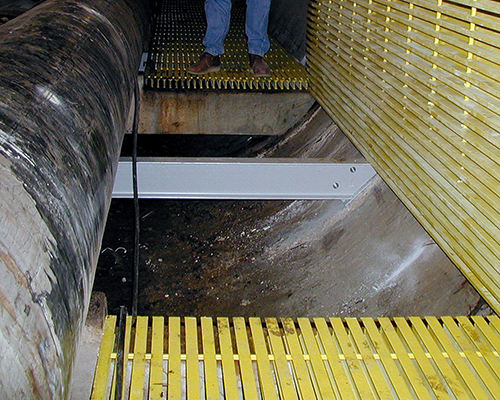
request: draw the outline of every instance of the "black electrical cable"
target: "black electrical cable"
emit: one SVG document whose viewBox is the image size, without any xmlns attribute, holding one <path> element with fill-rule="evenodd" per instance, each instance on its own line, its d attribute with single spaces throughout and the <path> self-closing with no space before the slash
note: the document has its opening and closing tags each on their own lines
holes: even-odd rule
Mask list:
<svg viewBox="0 0 500 400">
<path fill-rule="evenodd" d="M 137 82 L 135 86 L 134 97 L 134 110 L 132 134 L 133 136 L 132 163 L 133 194 L 134 200 L 134 215 L 135 219 L 134 240 L 134 251 L 133 274 L 133 287 L 131 312 L 133 321 L 132 322 L 134 325 L 136 320 L 138 307 L 139 281 L 139 250 L 140 228 L 139 202 L 138 197 L 137 168 L 137 152 L 138 126 L 139 106 L 140 102 L 139 95 L 139 82 Z"/>
<path fill-rule="evenodd" d="M 117 346 L 116 370 L 115 391 L 115 400 L 121 400 L 123 393 L 123 376 L 125 351 L 124 346 L 125 342 L 124 339 L 125 323 L 127 312 L 125 307 L 121 305 L 120 309 L 118 329 Z"/>
<path fill-rule="evenodd" d="M 132 314 L 132 324 L 135 324 L 137 315 L 138 293 L 139 267 L 139 255 L 140 223 L 138 194 L 137 175 L 137 138 L 138 134 L 139 96 L 139 82 L 136 83 L 134 91 L 134 109 L 132 133 L 133 137 L 132 162 L 132 175 L 133 185 L 134 207 L 135 226 L 134 233 L 134 249 L 133 272 Z M 125 359 L 125 342 L 124 338 L 125 334 L 125 322 L 127 314 L 127 310 L 125 306 L 120 306 L 117 345 L 116 373 L 115 388 L 115 400 L 121 400 L 123 395 L 123 382 Z"/>
</svg>

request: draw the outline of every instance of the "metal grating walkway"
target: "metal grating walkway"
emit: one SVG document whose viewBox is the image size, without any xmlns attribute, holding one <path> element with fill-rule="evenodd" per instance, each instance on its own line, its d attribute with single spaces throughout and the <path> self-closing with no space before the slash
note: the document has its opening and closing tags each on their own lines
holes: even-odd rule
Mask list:
<svg viewBox="0 0 500 400">
<path fill-rule="evenodd" d="M 307 78 L 304 68 L 293 59 L 276 41 L 271 38 L 271 50 L 265 58 L 272 70 L 272 76 L 268 78 L 255 78 L 250 74 L 244 29 L 245 11 L 244 7 L 234 5 L 232 14 L 231 27 L 225 42 L 225 53 L 221 58 L 223 68 L 220 72 L 201 76 L 190 75 L 185 72 L 186 68 L 197 61 L 203 50 L 202 40 L 206 29 L 206 25 L 203 7 L 204 0 L 164 0 L 160 13 L 157 17 L 153 40 L 145 72 L 145 84 L 147 88 L 167 90 L 186 89 L 230 89 L 256 91 L 279 90 L 307 90 Z"/>
<path fill-rule="evenodd" d="M 131 327 L 132 320 L 129 316 L 125 325 L 125 349 L 129 350 L 124 364 L 123 399 L 337 399 L 496 399 L 500 394 L 500 319 L 496 316 L 485 317 L 378 318 L 283 319 L 269 318 L 216 318 L 138 317 L 135 329 Z M 92 399 L 115 399 L 115 378 L 116 355 L 115 342 L 116 316 L 108 316 L 95 378 Z"/>
</svg>

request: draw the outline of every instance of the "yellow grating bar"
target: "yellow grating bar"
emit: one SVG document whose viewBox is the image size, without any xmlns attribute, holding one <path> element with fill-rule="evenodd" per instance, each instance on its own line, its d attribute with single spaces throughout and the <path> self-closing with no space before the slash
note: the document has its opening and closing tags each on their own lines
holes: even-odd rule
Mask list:
<svg viewBox="0 0 500 400">
<path fill-rule="evenodd" d="M 314 0 L 309 21 L 308 66 L 311 92 L 355 144 L 485 299 L 496 311 L 500 312 L 500 182 L 498 172 L 500 164 L 500 2 L 488 0 Z"/>
<path fill-rule="evenodd" d="M 128 324 L 125 330 L 126 349 L 123 398 L 144 399 L 302 399 L 497 399 L 500 392 L 500 319 L 496 316 L 485 317 L 399 318 L 345 318 L 300 318 L 296 320 L 288 318 L 221 318 L 138 317 L 135 328 Z M 92 400 L 115 399 L 114 389 L 117 346 L 115 336 L 117 329 L 115 316 L 109 316 L 106 321 L 105 330 L 96 371 Z"/>
<path fill-rule="evenodd" d="M 221 56 L 222 68 L 220 72 L 201 76 L 194 76 L 186 73 L 185 68 L 197 61 L 203 50 L 202 41 L 206 27 L 203 6 L 205 0 L 164 0 L 160 13 L 157 17 L 153 40 L 145 73 L 145 84 L 147 88 L 165 90 L 194 89 L 206 89 L 252 91 L 285 91 L 306 90 L 308 86 L 307 75 L 303 67 L 292 58 L 276 41 L 271 38 L 271 49 L 265 58 L 273 72 L 271 78 L 254 78 L 250 72 L 244 29 L 245 11 L 244 7 L 234 5 L 231 20 L 231 27 L 225 42 L 225 54 Z"/>
</svg>

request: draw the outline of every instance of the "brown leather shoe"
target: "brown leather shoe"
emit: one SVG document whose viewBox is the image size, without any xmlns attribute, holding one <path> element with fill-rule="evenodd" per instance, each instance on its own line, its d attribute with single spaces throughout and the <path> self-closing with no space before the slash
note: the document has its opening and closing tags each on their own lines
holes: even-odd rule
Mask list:
<svg viewBox="0 0 500 400">
<path fill-rule="evenodd" d="M 200 56 L 198 62 L 188 67 L 186 70 L 187 73 L 195 75 L 201 75 L 213 72 L 220 72 L 221 64 L 219 56 L 214 56 L 209 53 L 205 52 Z"/>
<path fill-rule="evenodd" d="M 257 55 L 253 54 L 249 54 L 250 62 L 251 72 L 254 77 L 270 77 L 271 73 L 270 69 L 268 65 L 262 56 Z"/>
</svg>

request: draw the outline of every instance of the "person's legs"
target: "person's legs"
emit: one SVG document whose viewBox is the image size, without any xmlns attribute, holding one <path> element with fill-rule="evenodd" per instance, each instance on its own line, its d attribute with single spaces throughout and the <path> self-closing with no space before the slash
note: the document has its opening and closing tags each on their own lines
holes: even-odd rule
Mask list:
<svg viewBox="0 0 500 400">
<path fill-rule="evenodd" d="M 203 44 L 205 48 L 204 52 L 197 63 L 188 67 L 187 72 L 191 74 L 198 75 L 219 71 L 221 66 L 219 55 L 224 54 L 224 41 L 229 30 L 232 0 L 205 0 L 205 10 L 207 22 L 207 29 Z M 268 51 L 270 47 L 269 39 L 267 33 L 270 6 L 271 0 L 247 0 L 246 25 L 246 32 L 248 40 L 248 49 L 250 56 L 250 65 L 252 74 L 256 77 L 267 77 L 271 75 L 269 67 L 263 58 Z"/>
<path fill-rule="evenodd" d="M 203 40 L 203 44 L 206 52 L 214 56 L 220 55 L 224 53 L 224 41 L 229 30 L 232 1 L 230 0 L 205 0 L 205 10 L 207 22 L 207 27 L 206 34 Z"/>
<path fill-rule="evenodd" d="M 197 75 L 201 75 L 213 72 L 217 72 L 221 69 L 221 64 L 219 56 L 224 53 L 224 41 L 229 30 L 232 0 L 205 0 L 205 11 L 207 23 L 207 28 L 203 43 L 205 49 L 198 62 L 186 68 L 186 71 L 190 74 Z"/>
<path fill-rule="evenodd" d="M 248 40 L 248 49 L 249 53 L 263 57 L 269 50 L 270 44 L 267 33 L 271 0 L 247 0 L 246 23 L 246 33 Z"/>
</svg>

